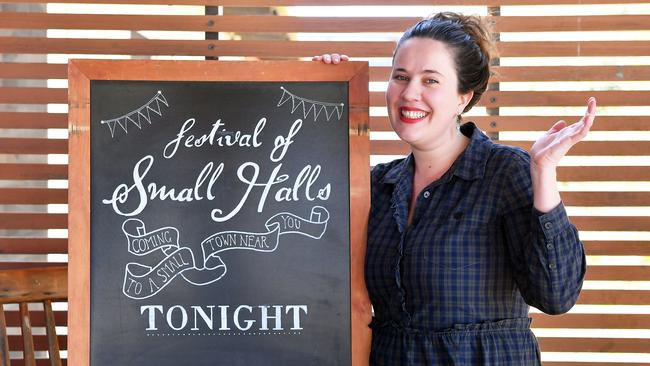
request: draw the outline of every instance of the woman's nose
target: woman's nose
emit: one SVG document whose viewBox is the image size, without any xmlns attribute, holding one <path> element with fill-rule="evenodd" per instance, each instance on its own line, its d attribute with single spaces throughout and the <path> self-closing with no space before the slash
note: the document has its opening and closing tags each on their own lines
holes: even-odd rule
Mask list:
<svg viewBox="0 0 650 366">
<path fill-rule="evenodd" d="M 402 92 L 402 98 L 405 100 L 419 100 L 421 95 L 421 90 L 419 86 L 416 82 L 412 81 L 409 82 L 409 83 L 405 85 L 405 87 Z"/>
</svg>

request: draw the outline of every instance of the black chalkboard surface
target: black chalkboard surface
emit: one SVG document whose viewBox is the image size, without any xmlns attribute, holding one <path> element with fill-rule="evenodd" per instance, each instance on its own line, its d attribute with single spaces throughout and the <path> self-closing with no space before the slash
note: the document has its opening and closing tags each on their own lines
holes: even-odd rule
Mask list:
<svg viewBox="0 0 650 366">
<path fill-rule="evenodd" d="M 117 365 L 351 365 L 351 235 L 349 85 L 347 81 L 122 80 L 118 79 L 89 80 L 89 177 L 90 181 L 88 271 L 89 326 L 88 359 L 92 366 Z"/>
</svg>

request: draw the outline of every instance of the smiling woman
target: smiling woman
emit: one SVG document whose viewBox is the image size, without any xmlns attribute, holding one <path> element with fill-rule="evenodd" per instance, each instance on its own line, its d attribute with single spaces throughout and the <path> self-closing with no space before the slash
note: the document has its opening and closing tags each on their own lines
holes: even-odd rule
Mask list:
<svg viewBox="0 0 650 366">
<path fill-rule="evenodd" d="M 419 150 L 449 147 L 459 152 L 464 148 L 468 140 L 461 137 L 457 130 L 456 118 L 471 100 L 474 91 L 458 93 L 456 72 L 452 54 L 443 42 L 424 38 L 411 38 L 402 43 L 395 57 L 393 70 L 386 94 L 387 104 L 392 128 L 402 140 Z M 431 172 L 436 179 L 449 168 L 443 166 L 441 171 Z M 448 144 L 451 140 L 455 144 Z"/>
<path fill-rule="evenodd" d="M 529 305 L 549 314 L 565 313 L 574 305 L 580 292 L 586 268 L 584 251 L 576 229 L 569 221 L 557 189 L 556 166 L 569 149 L 586 135 L 594 119 L 595 100 L 590 98 L 588 111 L 582 121 L 569 127 L 561 120 L 533 145 L 530 155 L 522 149 L 494 143 L 471 122 L 461 125 L 461 115 L 473 107 L 487 88 L 493 47 L 482 18 L 453 13 L 440 13 L 416 23 L 405 32 L 396 47 L 386 98 L 391 128 L 411 149 L 408 157 L 375 166 L 371 174 L 371 208 L 369 216 L 365 274 L 367 287 L 375 312 L 370 326 L 373 332 L 370 360 L 372 365 L 541 365 L 538 342 L 530 329 Z M 326 63 L 339 63 L 345 56 L 335 54 L 314 57 Z"/>
</svg>

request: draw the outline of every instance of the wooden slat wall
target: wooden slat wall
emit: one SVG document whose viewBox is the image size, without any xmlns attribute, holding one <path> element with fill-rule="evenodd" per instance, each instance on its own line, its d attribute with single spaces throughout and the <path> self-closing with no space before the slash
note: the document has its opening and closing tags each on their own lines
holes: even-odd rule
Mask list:
<svg viewBox="0 0 650 366">
<path fill-rule="evenodd" d="M 650 366 L 650 165 L 650 60 L 650 42 L 643 35 L 650 30 L 650 4 L 635 5 L 639 0 L 449 0 L 436 3 L 437 9 L 463 10 L 465 5 L 489 14 L 500 39 L 498 46 L 501 57 L 489 91 L 485 93 L 475 116 L 470 117 L 486 132 L 501 137 L 501 142 L 529 149 L 532 141 L 515 141 L 511 132 L 543 131 L 559 118 L 575 122 L 577 112 L 561 108 L 583 106 L 588 96 L 597 96 L 600 110 L 593 131 L 601 134 L 596 140 L 583 142 L 570 152 L 571 157 L 588 156 L 591 160 L 559 168 L 558 177 L 563 183 L 563 198 L 583 236 L 590 265 L 579 305 L 566 315 L 554 317 L 533 313 L 546 365 L 560 366 L 633 364 Z M 31 61 L 29 57 L 57 54 L 91 57 L 239 57 L 269 59 L 304 58 L 334 50 L 371 61 L 371 83 L 386 81 L 390 70 L 386 61 L 392 54 L 395 36 L 423 15 L 417 6 L 431 5 L 431 0 L 223 0 L 138 0 L 137 4 L 197 6 L 200 12 L 182 16 L 172 10 L 166 16 L 140 9 L 126 15 L 108 6 L 134 3 L 130 0 L 60 0 L 55 3 L 104 4 L 102 14 L 59 14 L 2 8 L 0 18 L 0 110 L 0 157 L 17 157 L 15 163 L 0 159 L 0 163 L 0 231 L 7 234 L 0 238 L 0 266 L 15 267 L 29 265 L 21 255 L 66 254 L 67 239 L 25 236 L 20 230 L 67 229 L 66 213 L 16 210 L 17 205 L 67 204 L 67 190 L 62 186 L 27 188 L 27 183 L 67 179 L 67 165 L 41 162 L 33 157 L 67 153 L 67 139 L 28 136 L 28 132 L 68 128 L 66 111 L 38 112 L 30 107 L 67 103 L 67 91 L 60 82 L 68 77 L 65 63 Z M 291 16 L 291 6 L 318 5 L 328 7 L 346 5 L 373 6 L 415 6 L 410 14 L 377 18 L 364 14 L 345 16 Z M 372 113 L 371 120 L 372 140 L 373 162 L 408 153 L 408 146 L 393 138 L 385 113 Z M 246 15 L 245 9 L 223 15 L 202 15 L 203 6 L 274 7 L 278 15 Z M 520 5 L 556 5 L 559 13 L 549 17 L 530 9 L 531 16 L 511 15 Z M 150 40 L 146 31 L 221 32 L 218 40 L 160 33 Z M 617 35 L 624 31 L 622 39 L 564 40 L 577 32 L 604 32 Z M 49 29 L 94 31 L 92 39 L 79 32 L 54 38 L 25 32 Z M 541 57 L 550 62 L 512 67 L 512 61 L 522 57 Z M 385 110 L 383 92 L 371 91 L 372 110 Z M 510 91 L 513 86 L 525 90 L 535 82 L 555 82 L 550 90 Z M 59 87 L 17 85 L 15 81 L 41 81 L 53 79 Z M 601 82 L 591 91 L 574 91 L 584 81 Z M 508 40 L 511 33 L 531 32 L 529 41 Z M 579 15 L 615 2 L 603 15 Z M 561 32 L 549 40 L 534 40 L 541 32 Z M 294 33 L 311 33 L 310 40 L 297 40 Z M 581 11 L 574 14 L 565 5 L 581 5 Z M 37 337 L 34 344 L 41 350 L 47 340 Z M 572 57 L 572 61 L 553 63 L 555 57 Z M 23 0 L 14 4 L 42 3 L 42 0 Z M 20 348 L 18 339 L 10 338 L 10 347 Z M 122 31 L 116 40 L 105 31 Z M 226 37 L 232 33 L 241 34 L 241 40 Z M 13 55 L 21 55 L 25 61 L 14 62 Z M 592 60 L 584 67 L 574 60 Z M 60 320 L 65 320 L 65 312 L 56 313 Z M 637 15 L 634 9 L 646 9 Z M 67 338 L 61 338 L 63 350 Z M 131 32 L 124 40 L 123 31 Z M 625 130 L 633 133 L 620 137 Z"/>
</svg>

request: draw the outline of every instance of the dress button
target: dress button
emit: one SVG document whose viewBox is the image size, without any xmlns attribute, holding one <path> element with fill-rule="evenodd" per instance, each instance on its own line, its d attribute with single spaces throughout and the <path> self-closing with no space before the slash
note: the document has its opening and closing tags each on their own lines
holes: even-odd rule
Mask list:
<svg viewBox="0 0 650 366">
<path fill-rule="evenodd" d="M 552 225 L 552 223 L 550 222 L 546 222 L 544 225 L 545 228 L 547 229 L 551 229 Z"/>
<path fill-rule="evenodd" d="M 554 248 L 553 244 L 549 244 L 551 243 L 547 244 L 546 246 L 548 250 L 552 250 Z"/>
<path fill-rule="evenodd" d="M 424 199 L 425 198 L 429 198 L 430 194 L 430 193 L 429 191 L 425 191 L 423 194 Z"/>
<path fill-rule="evenodd" d="M 556 269 L 556 264 L 554 263 L 550 263 L 549 266 L 550 269 Z"/>
</svg>

